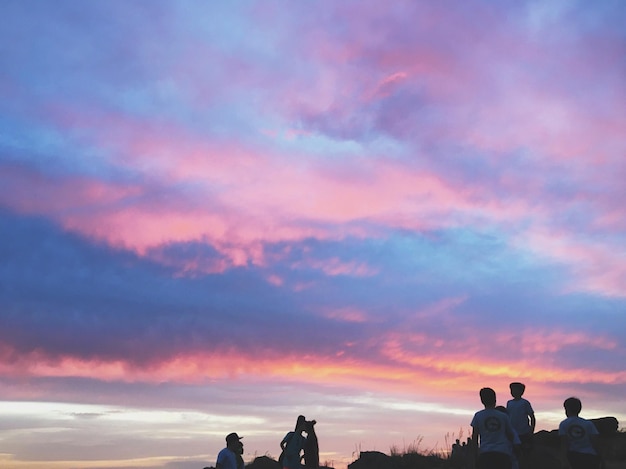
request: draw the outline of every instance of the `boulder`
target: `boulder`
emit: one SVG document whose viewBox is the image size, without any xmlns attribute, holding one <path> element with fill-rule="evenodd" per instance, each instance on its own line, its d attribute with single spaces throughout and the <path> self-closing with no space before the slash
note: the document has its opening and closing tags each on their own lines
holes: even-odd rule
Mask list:
<svg viewBox="0 0 626 469">
<path fill-rule="evenodd" d="M 533 437 L 533 441 L 535 445 L 541 445 L 549 447 L 558 447 L 560 444 L 560 438 L 558 434 L 558 430 L 548 431 L 542 430 L 535 433 Z"/>
<path fill-rule="evenodd" d="M 559 446 L 536 445 L 528 457 L 527 467 L 534 469 L 560 469 L 561 467 L 560 453 Z"/>
<path fill-rule="evenodd" d="M 612 435 L 616 433 L 619 427 L 618 420 L 614 417 L 602 417 L 600 418 L 590 419 L 596 427 L 601 436 L 607 436 Z"/>
<path fill-rule="evenodd" d="M 281 469 L 279 462 L 273 459 L 268 456 L 258 456 L 250 463 L 246 464 L 246 469 Z"/>
<path fill-rule="evenodd" d="M 348 469 L 392 469 L 392 462 L 391 457 L 381 452 L 375 451 L 364 451 L 359 454 L 359 459 L 348 465 Z"/>
</svg>

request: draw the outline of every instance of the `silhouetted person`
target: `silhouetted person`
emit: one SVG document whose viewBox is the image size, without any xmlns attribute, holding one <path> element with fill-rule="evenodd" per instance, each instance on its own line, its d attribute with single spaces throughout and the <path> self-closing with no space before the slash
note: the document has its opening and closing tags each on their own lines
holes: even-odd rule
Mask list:
<svg viewBox="0 0 626 469">
<path fill-rule="evenodd" d="M 235 433 L 231 433 L 226 436 L 226 448 L 222 449 L 218 454 L 216 465 L 216 469 L 244 469 L 244 464 L 242 455 L 243 453 L 243 444 L 240 440 L 244 437 L 240 437 Z"/>
<path fill-rule="evenodd" d="M 519 469 L 520 465 L 519 464 L 519 459 L 518 455 L 520 454 L 521 441 L 514 427 L 513 429 L 513 434 L 514 436 L 511 447 L 511 455 L 512 469 Z M 505 407 L 500 405 L 501 406 L 496 406 L 496 410 L 508 415 L 508 411 Z"/>
<path fill-rule="evenodd" d="M 301 434 L 305 430 L 306 420 L 304 416 L 300 415 L 297 419 L 295 430 L 288 432 L 281 442 L 280 444 L 282 451 L 281 457 L 278 459 L 284 469 L 301 469 L 301 452 L 304 448 L 306 438 Z"/>
<path fill-rule="evenodd" d="M 452 467 L 456 469 L 462 469 L 465 465 L 465 461 L 464 448 L 461 446 L 460 439 L 456 439 L 455 443 L 452 444 L 450 458 L 450 462 Z M 465 445 L 465 443 L 462 444 Z"/>
<path fill-rule="evenodd" d="M 532 450 L 533 446 L 533 438 L 536 422 L 534 411 L 529 401 L 522 397 L 525 390 L 525 384 L 518 382 L 514 382 L 509 385 L 511 394 L 513 398 L 507 402 L 507 410 L 512 424 L 518 435 L 521 442 L 521 455 L 520 462 L 523 467 L 525 462 Z"/>
<path fill-rule="evenodd" d="M 317 436 L 314 427 L 316 423 L 316 419 L 311 421 L 306 421 L 304 429 L 307 435 L 304 445 L 304 466 L 308 469 L 319 469 L 319 445 Z"/>
<path fill-rule="evenodd" d="M 514 438 L 514 432 L 508 415 L 496 410 L 496 392 L 490 388 L 482 388 L 479 393 L 481 401 L 485 408 L 475 414 L 471 422 L 472 430 L 472 446 L 478 469 L 511 469 L 511 449 Z"/>
<path fill-rule="evenodd" d="M 564 468 L 579 469 L 597 469 L 601 463 L 600 453 L 598 449 L 597 439 L 599 434 L 594 424 L 589 421 L 578 416 L 583 406 L 578 398 L 570 397 L 564 401 L 564 407 L 567 418 L 560 423 L 558 432 L 561 438 L 561 450 Z"/>
<path fill-rule="evenodd" d="M 469 453 L 469 449 L 468 448 L 470 447 L 467 442 L 464 441 L 461 445 L 461 453 L 463 457 L 462 461 L 462 465 L 461 468 L 464 469 L 468 466 Z M 471 439 L 467 439 L 470 441 L 470 446 L 471 444 Z"/>
</svg>

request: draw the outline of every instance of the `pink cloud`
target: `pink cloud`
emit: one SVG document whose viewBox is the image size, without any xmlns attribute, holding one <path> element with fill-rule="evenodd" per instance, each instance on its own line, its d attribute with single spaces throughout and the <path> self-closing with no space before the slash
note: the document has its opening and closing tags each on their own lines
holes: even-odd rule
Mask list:
<svg viewBox="0 0 626 469">
<path fill-rule="evenodd" d="M 427 378 L 430 386 L 436 387 L 452 380 L 456 381 L 461 386 L 480 386 L 476 383 L 494 381 L 505 387 L 515 377 L 543 384 L 545 386 L 553 385 L 557 383 L 593 383 L 614 384 L 626 382 L 626 373 L 616 373 L 612 370 L 602 370 L 571 366 L 552 365 L 546 360 L 521 359 L 515 360 L 508 357 L 497 358 L 487 354 L 480 356 L 471 351 L 471 346 L 466 346 L 464 353 L 447 353 L 445 343 L 437 344 L 437 340 L 419 334 L 409 339 L 387 341 L 383 349 L 384 354 L 400 366 L 404 365 L 423 373 Z M 584 344 L 588 345 L 588 341 L 580 341 L 580 337 L 570 338 L 562 333 L 560 347 L 575 344 Z M 406 348 L 413 341 L 419 343 L 428 353 L 413 353 Z M 543 353 L 536 347 L 532 351 L 537 354 Z M 593 340 L 593 344 L 598 344 L 599 340 Z"/>
<path fill-rule="evenodd" d="M 129 198 L 139 195 L 142 191 L 139 186 L 120 183 L 105 182 L 95 178 L 63 176 L 51 176 L 21 167 L 3 165 L 1 178 L 4 188 L 0 193 L 3 204 L 23 213 L 34 214 L 49 214 L 53 217 L 61 217 L 65 214 L 78 213 L 86 211 L 95 205 L 113 206 Z"/>
<path fill-rule="evenodd" d="M 555 260 L 571 266 L 573 270 L 574 280 L 568 287 L 573 290 L 591 291 L 609 296 L 624 297 L 626 289 L 626 268 L 623 255 L 619 254 L 619 249 L 605 242 L 598 242 L 587 239 L 577 239 L 575 235 L 567 232 L 551 232 L 547 230 L 536 229 L 528 232 L 519 239 L 528 248 L 546 258 Z"/>
<path fill-rule="evenodd" d="M 304 267 L 308 269 L 311 268 L 321 270 L 327 275 L 331 276 L 346 275 L 361 277 L 368 277 L 376 275 L 378 271 L 363 262 L 349 261 L 343 261 L 340 259 L 335 257 L 330 259 L 320 260 L 309 260 L 297 263 L 292 266 L 297 269 Z"/>
<path fill-rule="evenodd" d="M 408 74 L 404 72 L 397 72 L 390 75 L 385 78 L 377 85 L 375 90 L 372 94 L 372 99 L 384 98 L 388 96 L 394 92 L 394 90 L 398 85 L 407 80 Z"/>
<path fill-rule="evenodd" d="M 151 247 L 174 241 L 207 240 L 232 257 L 237 265 L 249 258 L 263 255 L 255 247 L 257 242 L 298 239 L 313 236 L 323 238 L 359 234 L 360 228 L 343 227 L 321 228 L 310 221 L 338 224 L 363 219 L 403 226 L 408 220 L 411 225 L 426 225 L 433 216 L 437 224 L 445 223 L 448 212 L 472 206 L 462 189 L 452 187 L 435 175 L 423 172 L 407 171 L 406 167 L 388 162 L 375 163 L 357 160 L 359 167 L 353 173 L 347 165 L 339 173 L 321 167 L 311 160 L 273 155 L 231 143 L 208 143 L 171 130 L 166 138 L 158 129 L 145 129 L 126 120 L 126 137 L 121 139 L 104 138 L 112 155 L 126 155 L 113 160 L 116 164 L 143 173 L 145 183 L 111 183 L 83 177 L 65 176 L 62 181 L 24 172 L 12 174 L 12 179 L 20 181 L 18 187 L 37 187 L 37 195 L 4 193 L 4 203 L 17 210 L 50 215 L 67 228 L 142 252 Z"/>
<path fill-rule="evenodd" d="M 537 330 L 529 330 L 522 334 L 522 340 L 520 345 L 522 353 L 532 355 L 547 353 L 553 353 L 562 350 L 567 347 L 575 346 L 579 346 L 591 349 L 596 349 L 609 351 L 618 349 L 618 345 L 616 341 L 608 337 L 591 335 L 582 332 L 545 331 Z"/>
<path fill-rule="evenodd" d="M 379 22 L 382 7 L 373 4 L 354 15 L 349 4 L 305 19 L 312 22 L 342 17 L 344 28 L 330 33 L 314 30 L 289 45 L 290 35 L 271 37 L 291 50 L 307 51 L 318 74 L 297 73 L 290 80 L 203 43 L 186 42 L 186 53 L 176 57 L 175 78 L 197 92 L 189 104 L 196 110 L 219 102 L 212 84 L 204 86 L 204 70 L 191 59 L 196 47 L 226 63 L 223 69 L 233 71 L 228 82 L 229 100 L 246 84 L 259 85 L 273 79 L 283 84 L 263 93 L 262 103 L 272 103 L 271 114 L 288 132 L 297 132 L 303 143 L 317 135 L 314 129 L 293 127 L 304 116 L 315 114 L 344 117 L 361 116 L 372 101 L 383 102 L 402 89 L 418 94 L 445 116 L 444 121 L 432 120 L 424 131 L 432 140 L 454 139 L 494 162 L 494 177 L 505 196 L 493 188 L 446 177 L 445 170 L 417 169 L 400 161 L 369 156 L 345 158 L 345 162 L 329 165 L 300 150 L 290 153 L 223 137 L 205 136 L 165 119 L 148 120 L 113 112 L 80 111 L 56 104 L 47 108 L 64 132 L 89 135 L 110 165 L 138 174 L 152 187 L 67 177 L 63 181 L 22 174 L 20 187 L 37 187 L 38 198 L 22 193 L 3 195 L 6 204 L 22 212 L 52 214 L 64 227 L 142 252 L 166 242 L 206 240 L 238 266 L 250 260 L 263 264 L 262 242 L 311 238 L 334 239 L 367 234 L 352 222 L 366 221 L 388 227 L 422 230 L 486 223 L 516 228 L 526 223 L 549 226 L 552 217 L 561 207 L 545 193 L 546 181 L 507 173 L 503 155 L 525 148 L 532 154 L 528 171 L 540 174 L 553 167 L 592 188 L 608 171 L 587 171 L 596 164 L 608 165 L 626 150 L 622 136 L 626 118 L 610 104 L 624 98 L 624 87 L 607 86 L 602 100 L 583 99 L 574 91 L 585 88 L 596 76 L 586 59 L 602 69 L 623 50 L 609 43 L 581 45 L 578 54 L 553 65 L 554 49 L 541 47 L 522 29 L 505 28 L 497 14 L 482 6 L 473 7 L 481 22 L 467 21 L 465 9 L 454 13 L 437 5 L 413 5 L 409 3 L 397 6 L 401 18 L 410 18 L 419 28 L 395 30 Z M 596 270 L 589 266 L 590 285 L 595 289 L 616 292 L 624 285 L 623 274 L 611 257 L 598 251 L 582 257 L 603 261 Z M 620 208 L 601 197 L 590 195 L 597 210 L 594 225 L 612 227 L 622 219 Z M 190 264 L 180 271 L 217 271 L 225 266 Z M 450 45 L 471 43 L 462 57 Z M 528 64 L 543 64 L 552 74 L 540 74 Z M 163 197 L 153 197 L 164 188 L 177 188 Z M 416 162 L 423 151 L 412 146 Z M 390 122 L 402 117 L 399 112 L 391 113 Z M 611 77 L 602 77 L 602 81 L 612 85 Z M 255 138 L 263 135 L 264 122 Z M 619 187 L 619 178 L 609 183 Z"/>
<path fill-rule="evenodd" d="M 445 336 L 411 332 L 411 328 L 402 327 L 397 331 L 371 337 L 366 343 L 352 342 L 337 345 L 337 352 L 329 356 L 310 354 L 305 356 L 281 354 L 260 349 L 251 354 L 243 354 L 235 349 L 222 349 L 217 352 L 184 352 L 137 365 L 130 361 L 81 358 L 77 356 L 48 356 L 42 349 L 26 353 L 16 353 L 9 344 L 0 345 L 0 354 L 3 358 L 0 372 L 6 377 L 82 377 L 109 381 L 198 383 L 214 379 L 235 379 L 256 376 L 275 379 L 286 376 L 303 383 L 330 383 L 352 386 L 367 384 L 368 388 L 383 388 L 392 383 L 398 392 L 427 384 L 429 391 L 443 390 L 454 381 L 458 389 L 474 388 L 482 382 L 502 382 L 504 387 L 514 377 L 540 383 L 547 387 L 562 383 L 592 383 L 611 384 L 626 383 L 626 372 L 618 372 L 555 361 L 556 353 L 567 351 L 571 347 L 582 347 L 588 350 L 616 352 L 619 346 L 614 339 L 577 331 L 571 333 L 558 330 L 529 330 L 516 333 L 490 334 L 488 341 L 479 333 L 466 330 L 462 337 L 453 337 L 453 346 Z M 350 308 L 326 310 L 325 316 L 359 324 L 372 323 L 371 319 L 362 311 Z M 507 353 L 493 355 L 494 347 L 509 350 L 512 343 L 517 343 L 519 348 L 518 358 L 513 358 Z M 363 347 L 377 353 L 362 355 L 358 349 Z"/>
<path fill-rule="evenodd" d="M 357 323 L 364 323 L 368 322 L 372 320 L 365 312 L 355 308 L 351 308 L 344 308 L 332 309 L 324 312 L 324 316 L 328 318 L 341 320 L 342 321 Z M 343 355 L 344 352 L 340 353 Z"/>
<path fill-rule="evenodd" d="M 229 261 L 196 261 L 178 267 L 184 276 L 199 272 L 219 272 L 231 265 L 244 265 L 249 261 L 264 264 L 263 243 L 315 237 L 325 239 L 371 235 L 352 222 L 365 221 L 389 227 L 419 230 L 473 225 L 484 221 L 503 226 L 522 226 L 530 219 L 533 225 L 528 232 L 519 233 L 519 245 L 551 258 L 577 266 L 580 285 L 576 287 L 618 296 L 623 295 L 626 274 L 613 250 L 605 244 L 594 245 L 542 227 L 552 222 L 554 208 L 548 203 L 537 205 L 518 196 L 502 200 L 487 187 L 458 185 L 433 172 L 409 168 L 400 161 L 354 157 L 330 166 L 304 155 L 296 158 L 228 141 L 207 141 L 175 127 L 165 133 L 158 127 L 144 127 L 140 121 L 109 119 L 113 127 L 100 140 L 110 151 L 115 165 L 143 174 L 144 182 L 121 183 L 99 180 L 94 177 L 47 176 L 16 167 L 4 167 L 3 179 L 12 190 L 2 191 L 3 204 L 21 212 L 48 215 L 68 229 L 143 253 L 153 247 L 172 242 L 201 241 L 211 243 Z M 373 274 L 365 265 L 339 265 L 336 260 L 319 267 L 329 273 Z M 604 215 L 598 213 L 598 223 L 604 226 L 620 219 L 615 208 Z M 512 180 L 510 190 L 516 194 L 521 181 Z M 112 138 L 120 130 L 125 138 Z M 540 195 L 542 188 L 529 186 Z M 387 79 L 395 83 L 398 76 Z"/>
</svg>

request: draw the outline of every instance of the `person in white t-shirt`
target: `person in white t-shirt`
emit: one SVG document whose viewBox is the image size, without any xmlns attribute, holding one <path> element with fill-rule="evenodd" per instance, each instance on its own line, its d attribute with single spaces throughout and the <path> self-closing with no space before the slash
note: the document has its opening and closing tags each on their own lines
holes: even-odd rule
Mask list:
<svg viewBox="0 0 626 469">
<path fill-rule="evenodd" d="M 520 449 L 521 445 L 521 441 L 514 427 L 513 428 L 514 439 L 511 443 L 510 449 L 511 453 L 512 469 L 520 469 L 519 458 Z M 496 406 L 496 410 L 508 415 L 507 409 L 503 406 Z"/>
<path fill-rule="evenodd" d="M 482 388 L 479 393 L 481 401 L 485 408 L 475 414 L 471 422 L 472 430 L 472 446 L 474 450 L 474 457 L 477 461 L 476 468 L 481 469 L 512 469 L 512 454 L 511 450 L 515 435 L 511 422 L 507 414 L 496 410 L 496 392 L 490 388 Z"/>
<path fill-rule="evenodd" d="M 225 437 L 227 446 L 218 453 L 216 465 L 216 469 L 244 469 L 244 462 L 242 457 L 243 451 L 243 444 L 240 440 L 244 437 L 239 437 L 237 433 L 231 433 Z"/>
<path fill-rule="evenodd" d="M 514 382 L 509 385 L 511 394 L 513 399 L 509 400 L 506 407 L 514 429 L 515 429 L 521 441 L 521 458 L 522 466 L 525 466 L 525 462 L 528 458 L 533 448 L 533 438 L 536 422 L 534 411 L 529 401 L 522 397 L 525 390 L 525 384 L 518 382 Z"/>
<path fill-rule="evenodd" d="M 287 433 L 280 444 L 282 451 L 278 461 L 283 469 L 301 469 L 301 453 L 304 448 L 307 439 L 301 434 L 306 428 L 306 419 L 303 415 L 299 415 L 296 423 L 295 430 Z"/>
<path fill-rule="evenodd" d="M 564 468 L 579 469 L 597 469 L 601 463 L 600 453 L 598 449 L 597 439 L 599 434 L 598 430 L 592 422 L 578 416 L 582 408 L 581 400 L 575 397 L 570 397 L 564 401 L 564 407 L 567 418 L 560 423 L 558 432 L 561 439 L 561 450 Z"/>
</svg>

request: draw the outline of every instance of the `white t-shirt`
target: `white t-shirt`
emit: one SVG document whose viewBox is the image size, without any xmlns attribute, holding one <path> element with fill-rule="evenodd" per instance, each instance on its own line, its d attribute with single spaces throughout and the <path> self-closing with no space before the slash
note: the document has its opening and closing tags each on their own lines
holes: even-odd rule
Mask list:
<svg viewBox="0 0 626 469">
<path fill-rule="evenodd" d="M 479 433 L 479 453 L 490 452 L 499 452 L 511 455 L 511 440 L 507 437 L 507 433 L 513 436 L 514 432 L 508 415 L 495 409 L 490 408 L 479 411 L 475 414 L 471 422 L 471 426 Z"/>
<path fill-rule="evenodd" d="M 566 438 L 568 451 L 589 454 L 597 454 L 591 442 L 591 436 L 600 434 L 592 422 L 577 416 L 572 416 L 564 420 L 560 423 L 558 432 L 560 436 L 565 436 Z"/>
<path fill-rule="evenodd" d="M 218 454 L 216 466 L 220 464 L 221 469 L 239 469 L 237 463 L 237 456 L 233 451 L 228 448 L 223 448 Z"/>
<path fill-rule="evenodd" d="M 529 416 L 535 414 L 529 401 L 523 398 L 519 399 L 512 399 L 507 402 L 507 411 L 514 429 L 518 432 L 519 435 L 524 435 L 530 433 L 531 431 Z"/>
<path fill-rule="evenodd" d="M 304 446 L 306 439 L 302 434 L 291 431 L 286 434 L 281 443 L 286 443 L 284 450 L 283 468 L 296 469 L 301 467 L 301 460 L 300 453 Z"/>
</svg>

